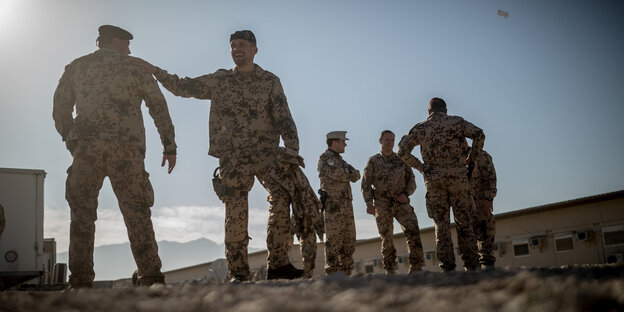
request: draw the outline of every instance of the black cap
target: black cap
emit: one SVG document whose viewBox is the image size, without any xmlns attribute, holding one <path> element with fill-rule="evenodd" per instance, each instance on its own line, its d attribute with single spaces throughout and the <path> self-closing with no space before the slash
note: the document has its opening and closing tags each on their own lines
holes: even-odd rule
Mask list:
<svg viewBox="0 0 624 312">
<path fill-rule="evenodd" d="M 446 104 L 444 100 L 440 98 L 436 97 L 435 97 L 430 100 L 428 107 L 429 110 L 434 111 L 441 112 L 445 112 L 447 108 L 446 109 Z"/>
<path fill-rule="evenodd" d="M 242 31 L 237 31 L 230 36 L 230 42 L 235 39 L 241 39 L 249 41 L 253 43 L 254 44 L 256 44 L 256 38 L 252 31 L 248 30 L 240 30 Z"/>
<path fill-rule="evenodd" d="M 117 38 L 127 40 L 131 40 L 133 39 L 133 35 L 127 31 L 119 27 L 111 25 L 103 25 L 98 28 L 100 38 Z"/>
</svg>

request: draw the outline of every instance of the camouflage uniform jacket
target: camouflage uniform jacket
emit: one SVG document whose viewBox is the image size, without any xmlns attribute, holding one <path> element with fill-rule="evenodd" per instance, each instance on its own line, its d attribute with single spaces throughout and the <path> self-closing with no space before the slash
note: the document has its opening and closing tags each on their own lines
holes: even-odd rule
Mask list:
<svg viewBox="0 0 624 312">
<path fill-rule="evenodd" d="M 467 176 L 466 160 L 463 147 L 466 136 L 474 141 L 468 158 L 472 161 L 476 159 L 484 144 L 485 136 L 482 130 L 478 127 L 458 116 L 451 116 L 441 112 L 433 112 L 426 120 L 415 125 L 401 140 L 399 144 L 398 155 L 411 167 L 422 170 L 425 181 L 431 181 L 447 177 Z M 421 153 L 424 163 L 410 153 L 416 145 L 421 145 Z"/>
<path fill-rule="evenodd" d="M 394 201 L 402 192 L 407 196 L 412 195 L 416 189 L 415 177 L 411 168 L 393 152 L 391 156 L 384 156 L 382 152 L 370 157 L 364 169 L 361 185 L 361 190 L 365 201 L 367 205 L 373 205 L 373 199 L 384 199 Z"/>
<path fill-rule="evenodd" d="M 263 70 L 260 66 L 256 65 L 251 77 L 244 78 L 236 69 L 227 70 L 221 69 L 211 74 L 201 76 L 194 78 L 180 78 L 176 75 L 172 75 L 163 70 L 159 69 L 155 76 L 164 87 L 177 96 L 211 100 L 209 123 L 209 154 L 217 158 L 233 155 L 243 158 L 259 155 L 276 155 L 281 136 L 286 147 L 295 151 L 299 152 L 299 144 L 296 126 L 292 118 L 282 86 L 278 77 L 270 72 Z"/>
<path fill-rule="evenodd" d="M 292 212 L 292 232 L 302 238 L 306 234 L 317 235 L 322 242 L 324 231 L 324 220 L 321 213 L 322 205 L 301 168 L 304 164 L 302 156 L 288 156 L 283 152 L 286 148 L 280 147 L 280 151 L 278 158 L 280 162 L 287 169 L 282 170 L 280 179 L 282 187 L 289 193 L 291 200 Z"/>
<path fill-rule="evenodd" d="M 476 164 L 476 166 L 471 176 L 470 183 L 472 194 L 476 199 L 489 200 L 493 199 L 497 193 L 497 189 L 496 185 L 497 181 L 495 168 L 493 164 L 492 157 L 484 150 L 482 150 Z"/>
<path fill-rule="evenodd" d="M 328 148 L 319 158 L 318 163 L 318 169 L 320 180 L 320 186 L 321 190 L 325 191 L 329 196 L 337 198 L 352 199 L 352 194 L 349 182 L 355 182 L 360 179 L 360 172 L 343 160 L 339 153 L 335 152 Z"/>
<path fill-rule="evenodd" d="M 132 64 L 128 56 L 107 48 L 101 48 L 95 52 L 79 58 L 67 65 L 54 95 L 53 113 L 56 129 L 70 148 L 73 140 L 82 139 L 98 139 L 127 142 L 145 151 L 145 131 L 140 102 L 145 101 L 160 136 L 164 151 L 173 154 L 176 150 L 173 126 L 165 99 L 153 77 L 142 72 L 140 68 Z M 76 117 L 71 116 L 76 105 Z"/>
</svg>

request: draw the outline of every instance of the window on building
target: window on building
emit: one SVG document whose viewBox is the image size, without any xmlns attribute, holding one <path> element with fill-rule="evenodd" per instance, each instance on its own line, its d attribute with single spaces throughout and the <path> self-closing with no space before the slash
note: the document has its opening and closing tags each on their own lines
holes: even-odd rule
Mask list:
<svg viewBox="0 0 624 312">
<path fill-rule="evenodd" d="M 574 249 L 574 242 L 572 233 L 566 233 L 562 234 L 559 234 L 555 235 L 554 240 L 555 238 L 555 246 L 556 252 L 566 252 L 573 251 Z"/>
<path fill-rule="evenodd" d="M 606 227 L 602 228 L 603 237 L 604 239 L 604 243 L 605 247 L 624 246 L 624 225 L 614 226 Z"/>
<path fill-rule="evenodd" d="M 436 259 L 436 251 L 427 251 L 425 254 L 425 259 L 431 261 L 437 260 Z"/>
<path fill-rule="evenodd" d="M 365 265 L 365 273 L 373 273 L 374 271 L 373 265 Z"/>
<path fill-rule="evenodd" d="M 523 239 L 519 240 L 513 240 L 512 242 L 514 254 L 514 257 L 529 256 L 529 243 L 528 239 Z"/>
</svg>

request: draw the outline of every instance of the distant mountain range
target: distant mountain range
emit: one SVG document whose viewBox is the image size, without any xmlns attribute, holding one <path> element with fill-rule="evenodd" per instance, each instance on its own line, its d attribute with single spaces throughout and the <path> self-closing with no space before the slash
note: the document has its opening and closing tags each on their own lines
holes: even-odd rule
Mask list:
<svg viewBox="0 0 624 312">
<path fill-rule="evenodd" d="M 213 261 L 219 258 L 224 258 L 224 245 L 216 243 L 206 238 L 202 238 L 184 243 L 165 241 L 158 241 L 159 251 L 159 255 L 163 264 L 162 270 L 163 272 Z M 136 269 L 136 265 L 130 249 L 129 243 L 98 246 L 94 251 L 94 268 L 96 275 L 95 280 L 112 280 L 124 278 L 130 278 Z M 57 263 L 67 263 L 68 259 L 68 252 L 57 253 Z M 253 252 L 259 250 L 251 248 L 248 251 Z"/>
</svg>

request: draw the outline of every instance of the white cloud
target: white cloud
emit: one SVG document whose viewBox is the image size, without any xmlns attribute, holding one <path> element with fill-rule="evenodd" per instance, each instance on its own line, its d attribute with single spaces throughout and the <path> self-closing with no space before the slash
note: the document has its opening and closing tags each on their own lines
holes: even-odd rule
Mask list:
<svg viewBox="0 0 624 312">
<path fill-rule="evenodd" d="M 362 239 L 366 239 L 375 237 L 379 237 L 379 234 L 375 220 L 373 216 L 370 216 L 364 219 L 355 219 L 356 227 L 356 237 L 358 240 Z"/>
<path fill-rule="evenodd" d="M 57 252 L 63 252 L 68 250 L 69 235 L 70 212 L 68 207 L 54 209 L 46 206 L 44 212 L 44 238 L 54 238 L 57 245 Z"/>
<path fill-rule="evenodd" d="M 157 240 L 184 242 L 200 238 L 207 238 L 217 243 L 223 243 L 224 237 L 224 226 L 225 210 L 223 206 L 218 207 L 196 206 L 178 206 L 174 207 L 160 207 L 152 208 L 152 220 Z M 96 223 L 95 246 L 124 243 L 128 241 L 126 228 L 120 211 L 116 209 L 98 209 L 98 219 Z M 55 238 L 58 252 L 68 251 L 70 214 L 68 206 L 57 210 L 46 206 L 45 214 L 44 231 L 45 237 Z M 250 247 L 266 249 L 266 225 L 268 218 L 268 210 L 250 209 L 249 214 L 249 234 L 253 238 L 250 242 Z"/>
<path fill-rule="evenodd" d="M 224 232 L 223 227 L 225 212 L 225 207 L 187 206 L 177 206 L 175 207 L 161 207 L 152 209 L 152 219 L 154 226 L 157 240 L 162 240 L 184 242 L 204 237 L 219 243 L 223 243 Z"/>
<path fill-rule="evenodd" d="M 214 207 L 202 206 L 178 206 L 174 207 L 162 207 L 152 208 L 152 219 L 157 241 L 163 240 L 181 242 L 185 242 L 201 238 L 207 238 L 219 244 L 223 243 L 224 237 L 224 228 L 225 208 L 221 206 Z M 126 228 L 120 211 L 116 209 L 99 209 L 96 224 L 96 231 L 95 246 L 124 243 L 128 241 Z M 58 252 L 68 251 L 70 213 L 68 206 L 57 210 L 46 206 L 45 215 L 45 237 L 55 238 Z M 266 249 L 266 226 L 268 218 L 268 206 L 267 209 L 249 209 L 249 234 L 252 238 L 249 245 L 253 248 Z M 374 218 L 372 216 L 355 220 L 358 239 L 365 239 L 379 236 Z M 402 231 L 396 223 L 395 232 Z"/>
</svg>

